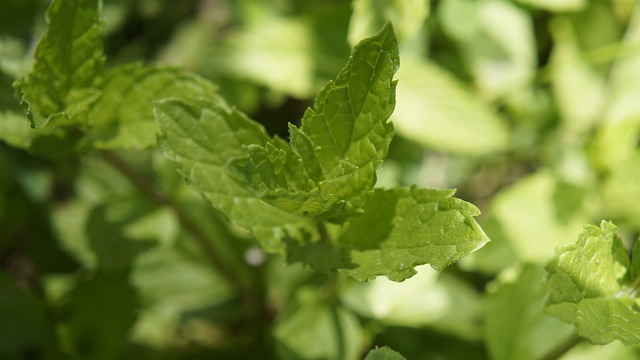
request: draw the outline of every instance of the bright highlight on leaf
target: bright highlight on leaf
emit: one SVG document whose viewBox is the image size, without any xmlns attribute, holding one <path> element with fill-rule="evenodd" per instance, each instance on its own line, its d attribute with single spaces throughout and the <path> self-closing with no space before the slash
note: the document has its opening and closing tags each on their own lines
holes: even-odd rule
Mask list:
<svg viewBox="0 0 640 360">
<path fill-rule="evenodd" d="M 605 344 L 617 339 L 626 345 L 640 345 L 640 300 L 637 295 L 640 285 L 640 277 L 637 270 L 640 257 L 634 256 L 631 263 L 628 255 L 616 233 L 617 227 L 611 223 L 603 221 L 599 227 L 591 225 L 586 226 L 575 244 L 568 244 L 558 248 L 557 255 L 547 264 L 548 277 L 546 282 L 549 292 L 546 308 L 548 313 L 576 326 L 579 334 L 596 344 Z M 637 245 L 633 255 L 638 255 Z"/>
<path fill-rule="evenodd" d="M 397 352 L 387 347 L 382 347 L 370 351 L 366 356 L 365 360 L 406 360 L 406 358 Z"/>
<path fill-rule="evenodd" d="M 393 133 L 393 125 L 387 121 L 395 107 L 395 82 L 393 77 L 399 65 L 398 47 L 392 27 L 387 24 L 380 32 L 358 44 L 345 67 L 319 93 L 312 108 L 305 113 L 300 128 L 290 124 L 290 142 L 268 136 L 263 128 L 229 106 L 217 95 L 164 100 L 155 105 L 155 114 L 162 130 L 158 143 L 166 156 L 182 164 L 182 173 L 192 187 L 199 191 L 233 223 L 249 229 L 267 251 L 284 254 L 289 261 L 301 261 L 318 270 L 338 270 L 346 272 L 360 280 L 367 280 L 382 275 L 399 282 L 415 274 L 414 266 L 425 264 L 441 269 L 484 245 L 488 240 L 473 218 L 480 213 L 473 205 L 452 197 L 454 190 L 409 189 L 373 190 L 376 180 L 376 170 L 386 155 Z"/>
</svg>

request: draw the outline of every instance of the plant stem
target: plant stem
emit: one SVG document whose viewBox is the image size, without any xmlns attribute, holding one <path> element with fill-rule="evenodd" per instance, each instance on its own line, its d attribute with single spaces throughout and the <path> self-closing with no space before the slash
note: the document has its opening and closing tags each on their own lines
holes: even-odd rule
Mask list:
<svg viewBox="0 0 640 360">
<path fill-rule="evenodd" d="M 317 228 L 320 235 L 322 241 L 327 242 L 331 242 L 331 239 L 329 235 L 325 224 L 323 221 L 319 220 L 318 222 L 317 220 Z"/>
<path fill-rule="evenodd" d="M 639 275 L 633 280 L 629 286 L 629 294 L 631 297 L 635 297 L 638 293 L 640 290 L 640 275 Z"/>
<path fill-rule="evenodd" d="M 105 161 L 126 176 L 136 188 L 157 204 L 171 208 L 177 216 L 182 228 L 191 235 L 205 255 L 209 258 L 211 264 L 215 269 L 226 281 L 231 288 L 237 295 L 247 299 L 252 299 L 254 298 L 252 289 L 228 264 L 219 254 L 214 248 L 206 235 L 187 213 L 180 204 L 163 192 L 157 185 L 119 156 L 112 152 L 106 151 L 102 151 L 100 154 Z"/>
<path fill-rule="evenodd" d="M 575 332 L 569 338 L 562 343 L 557 346 L 549 351 L 545 356 L 540 359 L 542 360 L 555 360 L 559 359 L 570 350 L 578 344 L 585 340 Z"/>
</svg>

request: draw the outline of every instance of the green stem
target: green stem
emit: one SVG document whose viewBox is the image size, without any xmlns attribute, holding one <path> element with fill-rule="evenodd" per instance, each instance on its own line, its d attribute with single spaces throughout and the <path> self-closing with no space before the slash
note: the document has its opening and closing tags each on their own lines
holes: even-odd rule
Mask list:
<svg viewBox="0 0 640 360">
<path fill-rule="evenodd" d="M 325 224 L 323 221 L 319 220 L 318 222 L 317 220 L 317 228 L 320 235 L 322 241 L 327 242 L 331 242 L 331 240 L 330 235 L 329 235 Z"/>
<path fill-rule="evenodd" d="M 629 288 L 630 289 L 629 294 L 631 297 L 635 297 L 640 291 L 640 276 L 636 276 L 636 278 L 630 283 Z"/>
<path fill-rule="evenodd" d="M 246 299 L 252 299 L 254 298 L 252 289 L 219 254 L 212 245 L 207 236 L 182 207 L 181 205 L 162 191 L 158 186 L 123 159 L 114 153 L 107 151 L 102 151 L 100 154 L 106 162 L 126 176 L 136 188 L 157 204 L 171 208 L 177 216 L 182 228 L 191 235 L 205 255 L 209 258 L 211 264 L 215 269 L 226 281 L 230 287 L 237 295 Z"/>
<path fill-rule="evenodd" d="M 540 359 L 542 360 L 555 360 L 559 359 L 575 346 L 585 340 L 575 332 L 570 337 L 562 343 L 557 346 L 549 351 L 545 356 Z"/>
</svg>

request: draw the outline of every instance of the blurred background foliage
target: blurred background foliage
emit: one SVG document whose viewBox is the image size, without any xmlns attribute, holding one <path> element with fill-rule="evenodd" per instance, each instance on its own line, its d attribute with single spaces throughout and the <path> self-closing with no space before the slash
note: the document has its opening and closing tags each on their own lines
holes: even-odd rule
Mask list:
<svg viewBox="0 0 640 360">
<path fill-rule="evenodd" d="M 225 98 L 275 134 L 286 137 L 286 122 L 297 122 L 321 86 L 339 71 L 355 42 L 375 32 L 388 20 L 393 22 L 402 49 L 396 108 L 393 118 L 397 134 L 379 174 L 378 186 L 412 185 L 458 189 L 458 196 L 479 206 L 483 213 L 480 222 L 493 242 L 440 274 L 425 267 L 413 278 L 399 284 L 383 279 L 364 284 L 336 274 L 318 274 L 261 253 L 244 230 L 229 226 L 216 211 L 186 188 L 172 163 L 166 161 L 153 149 L 123 152 L 129 163 L 122 164 L 98 152 L 79 155 L 61 147 L 52 152 L 47 135 L 31 142 L 14 127 L 26 121 L 11 84 L 29 69 L 34 48 L 44 28 L 45 0 L 3 0 L 0 13 L 0 175 L 0 358 L 5 359 L 213 359 L 358 359 L 375 346 L 389 346 L 411 359 L 539 359 L 572 335 L 572 328 L 542 313 L 544 265 L 559 244 L 575 241 L 583 225 L 606 219 L 616 222 L 628 247 L 640 231 L 640 5 L 633 0 L 107 0 L 103 1 L 107 66 L 133 62 L 177 65 L 214 81 Z M 168 204 L 155 204 L 129 176 L 132 169 L 154 182 L 154 187 L 181 205 L 207 240 L 241 278 L 250 280 L 252 290 L 241 297 L 210 265 L 201 244 L 181 221 L 184 215 Z M 583 343 L 573 348 L 563 359 L 639 359 L 639 352 L 616 343 L 598 347 Z"/>
</svg>

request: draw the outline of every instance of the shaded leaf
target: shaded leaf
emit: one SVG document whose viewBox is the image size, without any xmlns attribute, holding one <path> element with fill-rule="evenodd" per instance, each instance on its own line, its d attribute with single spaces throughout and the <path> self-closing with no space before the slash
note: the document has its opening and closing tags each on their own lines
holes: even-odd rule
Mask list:
<svg viewBox="0 0 640 360">
<path fill-rule="evenodd" d="M 135 320 L 138 301 L 134 289 L 128 284 L 128 277 L 126 273 L 119 272 L 108 274 L 98 274 L 94 277 L 78 285 L 69 295 L 68 303 L 65 304 L 65 317 L 60 324 L 58 329 L 67 354 L 75 358 L 90 359 L 116 359 L 122 356 L 127 344 L 128 332 Z"/>
</svg>

